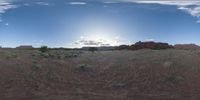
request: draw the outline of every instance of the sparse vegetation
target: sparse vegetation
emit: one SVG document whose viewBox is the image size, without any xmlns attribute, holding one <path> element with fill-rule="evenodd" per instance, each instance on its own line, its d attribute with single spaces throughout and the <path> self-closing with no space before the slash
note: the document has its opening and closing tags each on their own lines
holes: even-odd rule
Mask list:
<svg viewBox="0 0 200 100">
<path fill-rule="evenodd" d="M 48 58 L 49 57 L 49 53 L 40 53 L 40 56 L 44 58 Z"/>
<path fill-rule="evenodd" d="M 87 64 L 79 64 L 78 67 L 80 70 L 84 71 L 90 68 L 91 67 Z"/>
<path fill-rule="evenodd" d="M 39 52 L 40 51 L 43 53 L 48 51 L 48 47 L 46 46 L 42 46 L 39 48 Z"/>
<path fill-rule="evenodd" d="M 15 59 L 19 56 L 15 53 L 14 53 L 8 52 L 10 53 L 6 53 L 6 58 L 8 59 L 10 59 L 13 58 L 11 59 L 15 58 Z"/>
<path fill-rule="evenodd" d="M 182 100 L 182 98 L 189 100 L 192 98 L 199 98 L 200 91 L 197 91 L 200 82 L 199 75 L 200 77 L 199 68 L 200 56 L 197 55 L 200 51 L 168 49 L 170 50 L 145 50 L 129 51 L 125 50 L 117 51 L 101 51 L 93 54 L 88 51 L 64 50 L 50 50 L 47 52 L 41 52 L 37 50 L 14 50 L 10 51 L 4 50 L 0 50 L 0 85 L 1 83 L 0 92 L 0 99 L 4 100 L 12 98 L 12 100 L 21 100 L 21 98 L 27 98 L 23 95 L 29 95 L 30 97 L 39 97 L 34 100 L 42 100 L 44 96 L 46 99 L 59 98 L 61 97 L 56 94 L 60 94 L 64 95 L 64 100 L 70 100 L 73 98 L 83 99 L 87 96 L 89 100 L 94 100 L 100 96 L 101 99 L 108 100 L 115 100 L 119 98 L 123 100 L 131 99 L 144 100 L 148 100 L 145 98 L 152 98 L 152 100 L 171 98 L 174 100 Z M 7 54 L 15 54 L 21 59 L 6 59 Z M 80 98 L 76 96 L 80 94 Z M 49 93 L 48 97 L 45 96 Z"/>
<path fill-rule="evenodd" d="M 88 50 L 94 53 L 94 52 L 98 50 L 96 47 L 89 47 L 89 49 Z"/>
<path fill-rule="evenodd" d="M 83 53 L 79 51 L 75 51 L 71 50 L 72 51 L 66 50 L 51 50 L 53 51 L 49 50 L 49 52 L 36 52 L 30 55 L 34 58 L 51 58 L 58 59 L 71 58 L 75 58 L 81 55 Z"/>
<path fill-rule="evenodd" d="M 33 67 L 34 70 L 37 70 L 42 68 L 42 65 L 38 64 L 34 64 Z"/>
<path fill-rule="evenodd" d="M 179 82 L 184 81 L 184 77 L 179 75 L 172 75 L 165 77 L 163 81 L 166 83 L 171 83 L 175 84 Z"/>
</svg>

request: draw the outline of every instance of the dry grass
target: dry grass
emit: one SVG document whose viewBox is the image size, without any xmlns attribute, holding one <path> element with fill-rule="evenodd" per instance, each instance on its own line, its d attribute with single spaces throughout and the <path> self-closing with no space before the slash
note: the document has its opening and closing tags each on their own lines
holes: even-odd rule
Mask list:
<svg viewBox="0 0 200 100">
<path fill-rule="evenodd" d="M 92 53 L 90 52 L 65 51 L 61 50 L 53 50 L 46 53 L 41 53 L 35 50 L 2 50 L 0 52 L 0 100 L 200 100 L 200 58 L 199 51 L 189 50 L 149 50 L 127 51 L 105 51 Z"/>
</svg>

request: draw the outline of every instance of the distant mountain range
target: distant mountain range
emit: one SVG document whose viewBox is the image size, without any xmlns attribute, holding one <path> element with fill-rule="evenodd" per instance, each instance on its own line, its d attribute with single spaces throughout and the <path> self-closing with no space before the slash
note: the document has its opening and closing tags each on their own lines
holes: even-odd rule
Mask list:
<svg viewBox="0 0 200 100">
<path fill-rule="evenodd" d="M 143 42 L 139 41 L 139 42 L 134 43 L 136 44 L 128 45 L 112 46 L 106 46 L 96 47 L 98 51 L 103 51 L 118 50 L 132 50 L 147 49 L 159 50 L 162 49 L 176 49 L 191 50 L 200 50 L 200 46 L 195 44 L 183 44 L 169 45 L 168 43 L 158 42 L 151 41 Z M 22 45 L 15 48 L 20 49 L 37 49 L 33 47 L 34 46 L 28 45 Z M 73 48 L 76 50 L 89 50 L 90 47 L 83 47 L 81 48 Z M 49 48 L 52 49 L 57 49 L 55 50 L 60 49 L 71 50 L 73 49 L 67 48 Z M 0 48 L 4 48 L 6 47 L 1 47 L 0 45 Z"/>
</svg>

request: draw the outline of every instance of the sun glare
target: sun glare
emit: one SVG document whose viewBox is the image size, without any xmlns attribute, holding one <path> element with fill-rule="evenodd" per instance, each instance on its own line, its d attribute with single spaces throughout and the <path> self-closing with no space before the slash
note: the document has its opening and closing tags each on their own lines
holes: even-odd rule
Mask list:
<svg viewBox="0 0 200 100">
<path fill-rule="evenodd" d="M 99 18 L 99 16 L 96 16 L 94 20 L 94 18 L 86 18 L 83 22 L 82 21 L 78 30 L 80 31 L 81 35 L 81 40 L 82 40 L 87 43 L 84 44 L 90 44 L 88 43 L 94 44 L 98 44 L 93 46 L 114 46 L 121 44 L 118 42 L 120 42 L 119 33 L 121 28 L 117 25 L 121 25 L 118 23 L 118 24 L 111 19 Z M 88 45 L 84 45 L 82 46 L 86 46 Z M 92 46 L 94 45 L 90 45 Z"/>
<path fill-rule="evenodd" d="M 102 31 L 97 30 L 97 32 L 92 32 L 87 34 L 87 36 L 86 36 L 88 40 L 90 40 L 103 43 L 104 44 L 108 44 L 113 46 L 118 45 L 119 37 L 120 36 L 115 36 L 115 35 L 111 33 L 113 32 L 107 31 L 103 30 L 105 31 L 100 30 Z"/>
</svg>

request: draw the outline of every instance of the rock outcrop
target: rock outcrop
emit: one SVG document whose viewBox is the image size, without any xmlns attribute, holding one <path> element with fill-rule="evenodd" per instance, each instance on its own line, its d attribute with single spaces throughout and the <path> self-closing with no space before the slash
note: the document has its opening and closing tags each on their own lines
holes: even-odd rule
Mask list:
<svg viewBox="0 0 200 100">
<path fill-rule="evenodd" d="M 134 44 L 130 46 L 126 45 L 122 45 L 117 47 L 118 50 L 127 49 L 132 50 L 147 49 L 151 49 L 155 50 L 166 49 L 173 48 L 173 46 L 168 44 L 168 43 L 155 42 L 151 41 L 147 42 L 143 42 L 139 41 L 140 42 L 137 42 Z"/>
<path fill-rule="evenodd" d="M 191 50 L 200 50 L 200 46 L 199 46 L 195 44 L 177 44 L 173 46 L 175 47 L 173 48 L 178 49 Z"/>
</svg>

